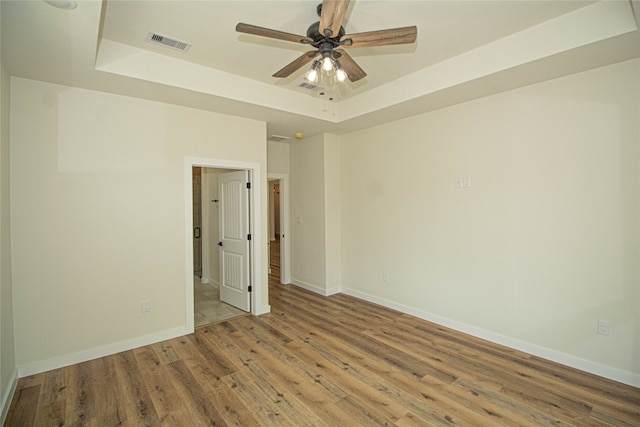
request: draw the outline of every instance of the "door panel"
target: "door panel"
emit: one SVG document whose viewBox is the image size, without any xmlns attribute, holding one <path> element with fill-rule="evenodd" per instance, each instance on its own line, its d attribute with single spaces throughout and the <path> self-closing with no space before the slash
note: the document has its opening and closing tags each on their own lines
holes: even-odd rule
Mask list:
<svg viewBox="0 0 640 427">
<path fill-rule="evenodd" d="M 218 191 L 220 203 L 220 241 L 219 245 L 220 257 L 220 299 L 224 302 L 246 311 L 250 311 L 250 290 L 251 278 L 250 274 L 249 221 L 249 206 L 248 171 L 238 171 L 218 175 Z"/>
</svg>

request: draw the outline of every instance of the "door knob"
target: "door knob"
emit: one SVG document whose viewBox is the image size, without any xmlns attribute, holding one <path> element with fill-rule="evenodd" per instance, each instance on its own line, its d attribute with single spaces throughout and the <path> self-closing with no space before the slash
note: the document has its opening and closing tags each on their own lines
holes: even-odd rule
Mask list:
<svg viewBox="0 0 640 427">
<path fill-rule="evenodd" d="M 223 244 L 221 240 L 218 244 L 218 246 L 223 246 Z"/>
</svg>

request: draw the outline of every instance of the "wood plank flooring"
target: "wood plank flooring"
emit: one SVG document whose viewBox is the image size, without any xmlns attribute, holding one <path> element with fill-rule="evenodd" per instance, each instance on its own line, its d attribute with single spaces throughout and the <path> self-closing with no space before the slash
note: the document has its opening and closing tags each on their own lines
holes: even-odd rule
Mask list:
<svg viewBox="0 0 640 427">
<path fill-rule="evenodd" d="M 269 288 L 272 313 L 258 317 L 246 316 L 199 328 L 194 334 L 21 379 L 4 426 L 222 426 L 226 425 L 337 426 L 607 426 L 640 426 L 640 390 L 459 333 L 416 318 L 344 295 L 322 297 L 291 285 L 281 285 L 273 276 Z"/>
</svg>

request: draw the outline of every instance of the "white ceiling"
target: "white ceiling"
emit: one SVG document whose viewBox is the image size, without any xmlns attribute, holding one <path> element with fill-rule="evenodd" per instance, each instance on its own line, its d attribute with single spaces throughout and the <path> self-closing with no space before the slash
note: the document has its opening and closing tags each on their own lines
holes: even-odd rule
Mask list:
<svg viewBox="0 0 640 427">
<path fill-rule="evenodd" d="M 310 48 L 306 46 L 234 32 L 236 23 L 241 22 L 303 35 L 309 25 L 318 20 L 315 9 L 320 0 L 258 1 L 235 1 L 79 0 L 75 10 L 59 10 L 39 0 L 21 1 L 1 0 L 2 63 L 12 75 L 56 83 L 130 95 L 268 121 L 268 133 L 290 136 L 299 131 L 309 136 L 323 132 L 345 132 L 412 115 L 516 87 L 640 56 L 640 39 L 637 22 L 640 2 L 625 0 L 583 1 L 468 0 L 352 1 L 343 24 L 347 34 L 413 25 L 419 29 L 416 44 L 353 49 L 348 52 L 369 75 L 358 83 L 345 83 L 332 102 L 325 96 L 299 88 L 306 66 L 285 80 L 270 76 Z M 149 31 L 193 43 L 186 54 L 145 42 Z"/>
</svg>

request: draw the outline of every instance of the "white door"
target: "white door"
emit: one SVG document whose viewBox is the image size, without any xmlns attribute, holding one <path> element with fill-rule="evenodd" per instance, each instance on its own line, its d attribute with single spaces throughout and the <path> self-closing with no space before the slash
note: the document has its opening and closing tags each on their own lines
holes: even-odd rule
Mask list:
<svg viewBox="0 0 640 427">
<path fill-rule="evenodd" d="M 250 311 L 250 293 L 251 287 L 250 260 L 249 198 L 249 171 L 238 171 L 218 175 L 218 194 L 220 202 L 219 216 L 220 236 L 219 248 L 220 254 L 220 299 L 224 302 L 246 311 Z"/>
</svg>

